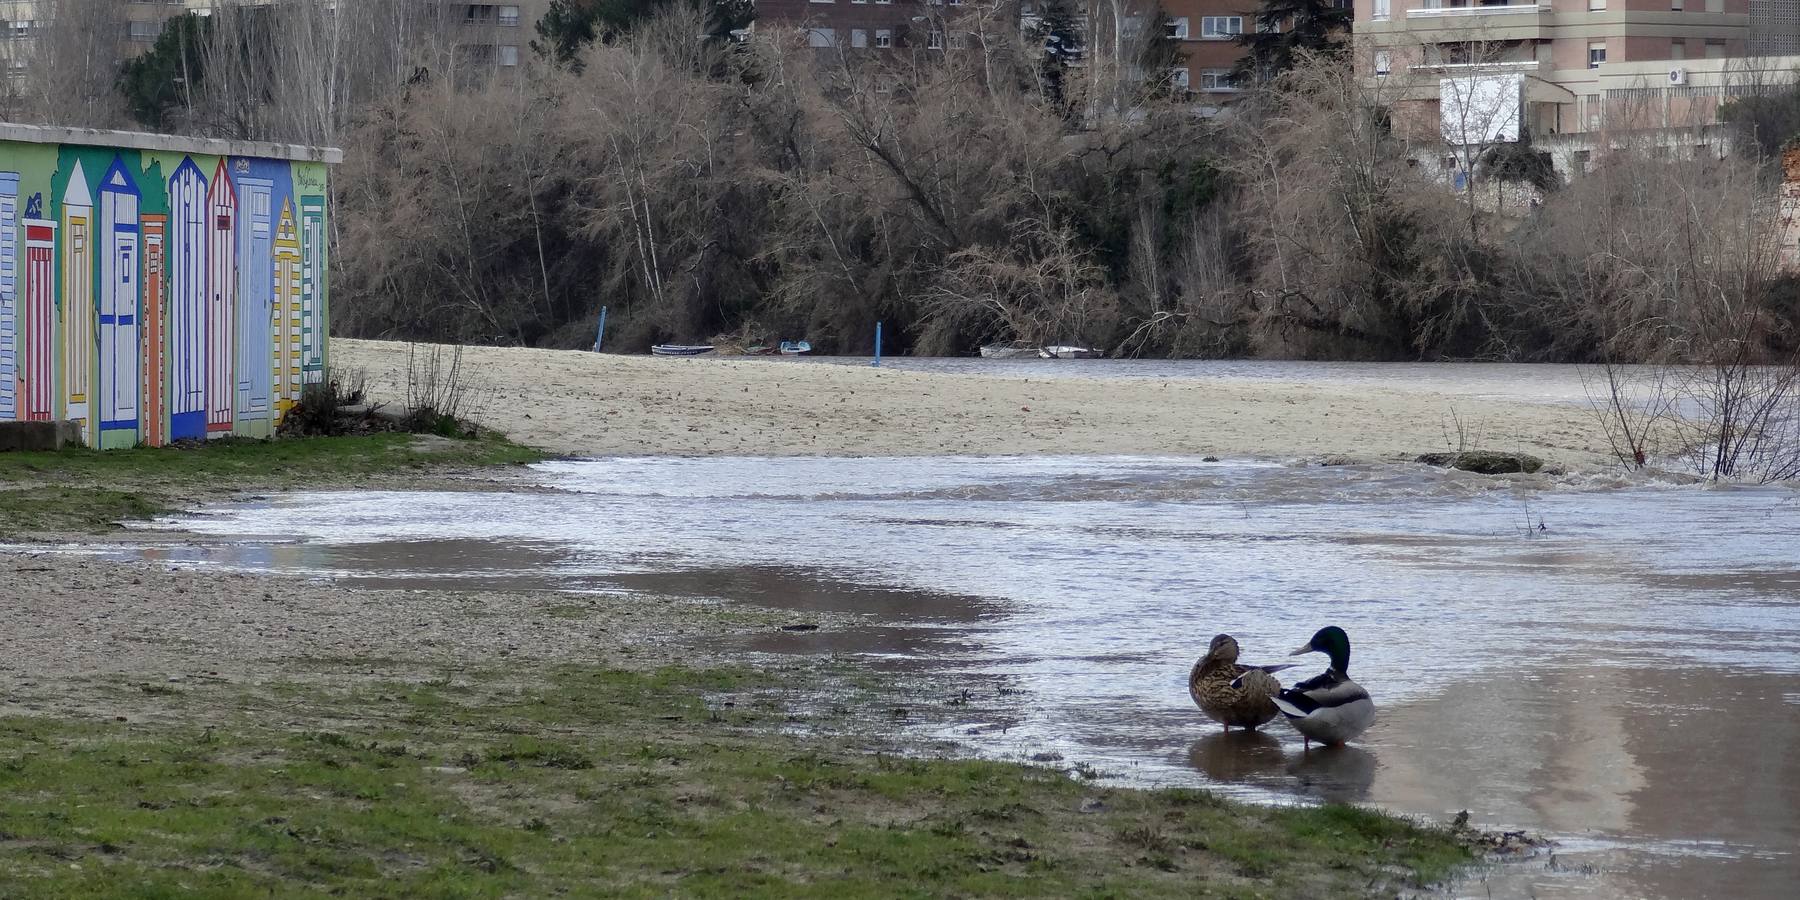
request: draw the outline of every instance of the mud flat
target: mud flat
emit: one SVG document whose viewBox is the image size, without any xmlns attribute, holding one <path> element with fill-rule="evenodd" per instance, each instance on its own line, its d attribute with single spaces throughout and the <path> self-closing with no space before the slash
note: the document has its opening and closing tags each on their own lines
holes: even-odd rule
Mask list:
<svg viewBox="0 0 1800 900">
<path fill-rule="evenodd" d="M 1523 451 L 1572 467 L 1602 466 L 1609 458 L 1595 416 L 1584 404 L 1569 402 L 1566 384 L 1555 402 L 1472 394 L 1433 384 L 1432 367 L 1414 367 L 1391 378 L 1344 382 L 1296 369 L 1298 380 L 1104 378 L 1083 376 L 1080 362 L 1051 377 L 937 373 L 789 361 L 716 358 L 673 359 L 518 348 L 468 347 L 464 357 L 478 419 L 531 446 L 574 455 L 735 454 L 786 456 L 1121 454 L 1286 457 L 1338 455 L 1369 460 L 1405 458 L 1430 450 L 1456 449 L 1458 419 L 1464 439 L 1494 450 Z M 396 403 L 404 398 L 410 344 L 340 339 L 333 344 L 334 366 L 367 372 L 375 396 Z"/>
</svg>

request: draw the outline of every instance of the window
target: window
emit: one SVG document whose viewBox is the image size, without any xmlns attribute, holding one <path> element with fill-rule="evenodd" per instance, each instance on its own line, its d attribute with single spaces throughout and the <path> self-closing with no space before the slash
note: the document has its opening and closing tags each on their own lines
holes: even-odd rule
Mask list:
<svg viewBox="0 0 1800 900">
<path fill-rule="evenodd" d="M 1391 51 L 1383 50 L 1374 52 L 1374 72 L 1377 77 L 1384 77 L 1390 74 L 1391 70 Z"/>
<path fill-rule="evenodd" d="M 1259 21 L 1256 24 L 1256 32 L 1262 34 L 1275 34 L 1280 33 L 1280 22 L 1274 22 L 1266 24 Z"/>
<path fill-rule="evenodd" d="M 1725 57 L 1725 42 L 1721 40 L 1708 39 L 1705 43 L 1705 57 L 1709 59 L 1718 59 Z"/>
<path fill-rule="evenodd" d="M 1233 91 L 1237 90 L 1231 71 L 1226 69 L 1217 69 L 1215 70 L 1204 70 L 1201 74 L 1200 89 L 1207 91 Z"/>
<path fill-rule="evenodd" d="M 964 4 L 964 0 L 946 0 L 948 6 L 960 6 Z"/>
<path fill-rule="evenodd" d="M 832 3 L 836 0 L 809 0 L 809 2 L 814 3 Z"/>
<path fill-rule="evenodd" d="M 519 48 L 515 45 L 500 45 L 498 48 L 498 61 L 499 65 L 509 67 L 519 65 Z"/>
<path fill-rule="evenodd" d="M 1444 156 L 1441 161 L 1442 169 L 1446 172 L 1453 172 L 1457 170 L 1458 166 L 1458 162 L 1456 156 Z"/>
<path fill-rule="evenodd" d="M 1606 0 L 1588 0 L 1588 9 L 1591 11 L 1602 11 L 1606 9 Z"/>
<path fill-rule="evenodd" d="M 1585 150 L 1578 150 L 1573 153 L 1572 168 L 1575 174 L 1584 174 L 1589 171 L 1591 156 L 1591 151 Z"/>
<path fill-rule="evenodd" d="M 943 32 L 939 30 L 934 29 L 929 32 L 928 37 L 927 48 L 933 50 L 943 50 L 945 45 Z"/>
<path fill-rule="evenodd" d="M 1241 16 L 1208 16 L 1202 18 L 1202 37 L 1206 39 L 1228 39 L 1241 34 L 1243 20 Z"/>
<path fill-rule="evenodd" d="M 161 22 L 129 22 L 128 27 L 128 36 L 133 40 L 154 40 L 161 32 Z"/>
<path fill-rule="evenodd" d="M 495 20 L 496 6 L 484 4 L 470 4 L 464 8 L 464 25 L 481 25 L 492 24 Z"/>
<path fill-rule="evenodd" d="M 883 5 L 891 4 L 894 0 L 874 0 L 875 3 Z"/>
<path fill-rule="evenodd" d="M 1686 57 L 1686 43 L 1685 39 L 1672 39 L 1671 44 L 1669 58 L 1672 60 L 1684 60 Z"/>
<path fill-rule="evenodd" d="M 1184 67 L 1171 68 L 1169 82 L 1172 89 L 1178 92 L 1187 92 L 1190 82 L 1190 75 L 1188 69 Z"/>
<path fill-rule="evenodd" d="M 1391 0 L 1373 0 L 1373 9 L 1372 18 L 1375 20 L 1386 20 L 1390 18 L 1391 12 Z"/>
<path fill-rule="evenodd" d="M 1177 40 L 1186 39 L 1188 35 L 1188 19 L 1184 17 L 1172 17 L 1167 20 L 1167 38 Z"/>
<path fill-rule="evenodd" d="M 892 34 L 891 30 L 885 29 L 877 29 L 874 33 L 874 46 L 878 48 L 891 48 L 893 45 Z"/>
<path fill-rule="evenodd" d="M 868 48 L 868 31 L 865 29 L 852 29 L 851 34 L 851 44 L 852 48 Z"/>
<path fill-rule="evenodd" d="M 823 28 L 812 28 L 807 31 L 808 46 L 815 48 L 826 48 L 835 46 L 835 29 Z"/>
<path fill-rule="evenodd" d="M 498 19 L 498 25 L 508 27 L 517 27 L 520 23 L 520 8 L 515 5 L 499 6 Z"/>
<path fill-rule="evenodd" d="M 1588 67 L 1591 69 L 1597 69 L 1606 61 L 1606 46 L 1604 42 L 1590 42 L 1588 46 Z"/>
<path fill-rule="evenodd" d="M 851 0 L 852 3 L 859 4 L 867 4 L 870 0 Z"/>
</svg>

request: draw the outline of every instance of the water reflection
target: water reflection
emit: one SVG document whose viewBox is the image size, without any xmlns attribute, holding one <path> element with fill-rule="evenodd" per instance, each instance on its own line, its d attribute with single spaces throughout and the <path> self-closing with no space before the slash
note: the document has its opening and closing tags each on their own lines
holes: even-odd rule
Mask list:
<svg viewBox="0 0 1800 900">
<path fill-rule="evenodd" d="M 1189 748 L 1188 763 L 1214 784 L 1235 785 L 1331 802 L 1360 802 L 1370 799 L 1370 788 L 1375 782 L 1378 764 L 1376 754 L 1357 746 L 1328 747 L 1316 746 L 1308 751 L 1265 732 L 1236 731 L 1210 734 L 1195 741 Z"/>
</svg>

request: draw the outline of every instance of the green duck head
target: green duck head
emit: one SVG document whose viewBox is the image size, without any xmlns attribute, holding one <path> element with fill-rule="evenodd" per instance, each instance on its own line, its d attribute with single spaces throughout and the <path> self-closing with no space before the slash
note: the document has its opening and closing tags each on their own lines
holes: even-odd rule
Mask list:
<svg viewBox="0 0 1800 900">
<path fill-rule="evenodd" d="M 1350 656 L 1350 644 L 1347 634 L 1338 626 L 1326 626 L 1315 633 L 1307 644 L 1292 651 L 1289 655 L 1299 655 L 1311 652 L 1325 652 L 1330 658 L 1332 667 L 1342 674 L 1347 675 Z"/>
</svg>

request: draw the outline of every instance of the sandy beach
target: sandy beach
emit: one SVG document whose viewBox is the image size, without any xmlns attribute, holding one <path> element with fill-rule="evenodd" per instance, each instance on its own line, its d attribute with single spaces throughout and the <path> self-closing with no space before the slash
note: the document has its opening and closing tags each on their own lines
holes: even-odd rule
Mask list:
<svg viewBox="0 0 1800 900">
<path fill-rule="evenodd" d="M 793 456 L 1112 454 L 1253 456 L 1279 458 L 1340 456 L 1360 460 L 1392 459 L 1456 448 L 1455 418 L 1486 449 L 1529 452 L 1571 468 L 1606 464 L 1606 445 L 1593 412 L 1582 404 L 1491 399 L 1434 388 L 1428 375 L 1381 385 L 1195 379 L 1157 380 L 1083 377 L 1073 362 L 1068 375 L 1048 378 L 908 372 L 857 366 L 723 358 L 675 359 L 519 348 L 470 347 L 464 354 L 477 419 L 526 444 L 569 455 L 722 454 Z M 409 344 L 339 339 L 332 344 L 335 368 L 366 373 L 373 398 L 398 405 L 405 397 Z"/>
</svg>

